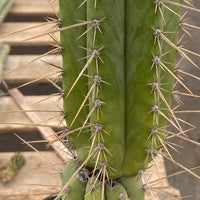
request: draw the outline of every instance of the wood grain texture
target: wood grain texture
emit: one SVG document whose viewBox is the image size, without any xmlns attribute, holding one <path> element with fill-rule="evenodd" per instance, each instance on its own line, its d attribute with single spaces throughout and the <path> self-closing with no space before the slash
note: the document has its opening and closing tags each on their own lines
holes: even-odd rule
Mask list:
<svg viewBox="0 0 200 200">
<path fill-rule="evenodd" d="M 62 105 L 62 101 L 60 100 L 59 102 L 59 97 L 57 96 L 52 96 L 50 99 L 49 96 L 25 96 L 25 101 L 30 105 L 32 105 L 37 102 L 41 101 L 43 102 L 37 104 L 33 106 L 34 109 L 39 110 L 45 110 L 54 111 L 52 112 L 39 112 L 41 119 L 45 122 L 41 123 L 41 124 L 57 128 L 61 126 L 60 125 L 61 117 L 56 117 L 61 113 L 58 113 L 59 109 Z M 37 130 L 36 129 L 36 125 L 31 126 L 32 122 L 28 119 L 25 113 L 21 112 L 13 112 L 15 113 L 1 114 L 0 115 L 0 133 L 11 131 L 27 131 L 25 132 Z M 1 97 L 0 106 L 0 112 L 3 111 L 12 111 L 21 110 L 19 107 L 11 97 Z M 22 123 L 24 125 L 16 125 L 16 123 L 18 124 Z M 56 106 L 56 102 L 58 103 Z"/>
<path fill-rule="evenodd" d="M 0 38 L 0 42 L 4 42 L 12 46 L 13 45 L 27 46 L 30 45 L 40 45 L 40 46 L 44 45 L 48 45 L 53 44 L 53 40 L 47 35 L 42 37 L 39 37 L 35 39 L 24 41 L 25 40 L 32 37 L 36 36 L 45 32 L 49 30 L 48 29 L 52 28 L 53 24 L 51 24 L 45 25 L 45 22 L 6 22 L 1 25 L 0 34 L 1 35 L 3 35 L 14 32 L 37 26 L 39 26 L 39 27 L 24 31 L 14 34 L 8 35 L 10 36 Z M 55 33 L 55 37 L 59 40 L 59 33 Z"/>
<path fill-rule="evenodd" d="M 7 76 L 8 73 L 16 68 L 25 64 L 36 58 L 37 58 L 38 55 L 10 55 L 7 60 L 6 66 L 4 72 L 4 78 L 7 83 L 16 83 L 22 84 L 39 78 L 48 74 L 52 74 L 57 72 L 58 70 L 59 69 L 53 67 L 48 64 L 40 60 L 43 60 L 49 62 L 58 66 L 62 66 L 62 61 L 61 56 L 52 55 L 46 56 L 45 57 L 38 60 L 15 72 Z M 49 82 L 45 79 L 41 79 L 43 80 L 39 80 L 36 82 Z M 55 79 L 57 75 L 52 76 L 48 78 Z"/>
<path fill-rule="evenodd" d="M 65 146 L 63 142 L 59 141 L 54 130 L 50 127 L 36 126 L 37 129 L 40 133 L 44 140 L 49 141 L 53 141 L 51 144 L 51 146 L 54 150 L 60 157 L 64 162 L 66 162 L 70 160 L 69 153 L 68 149 Z M 34 109 L 33 106 L 28 105 L 25 100 L 23 94 L 16 88 L 9 90 L 9 93 L 12 97 L 18 106 L 23 110 L 32 110 Z M 25 112 L 26 115 L 30 120 L 33 124 L 37 124 L 39 122 L 43 121 L 38 112 Z"/>
</svg>

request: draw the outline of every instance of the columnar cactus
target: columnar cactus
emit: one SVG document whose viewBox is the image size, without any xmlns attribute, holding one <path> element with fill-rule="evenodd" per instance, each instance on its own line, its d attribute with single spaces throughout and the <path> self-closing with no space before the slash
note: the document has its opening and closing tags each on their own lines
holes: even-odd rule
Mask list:
<svg viewBox="0 0 200 200">
<path fill-rule="evenodd" d="M 63 73 L 64 105 L 65 117 L 68 129 L 67 134 L 70 138 L 76 150 L 76 155 L 71 163 L 67 163 L 63 175 L 63 188 L 58 198 L 62 195 L 62 200 L 73 199 L 83 199 L 87 200 L 94 199 L 108 200 L 117 199 L 132 199 L 141 200 L 145 197 L 138 173 L 147 168 L 148 163 L 162 147 L 167 157 L 173 160 L 168 152 L 165 142 L 165 128 L 167 123 L 171 125 L 181 133 L 184 133 L 171 108 L 172 92 L 175 81 L 180 83 L 190 94 L 191 92 L 174 72 L 176 65 L 177 50 L 184 58 L 189 59 L 189 57 L 177 48 L 179 28 L 181 0 L 166 1 L 158 0 L 153 1 L 141 0 L 102 0 L 78 0 L 74 1 L 68 0 L 60 0 L 60 7 L 61 29 L 76 24 L 78 28 L 62 31 L 61 38 L 63 62 Z"/>
<path fill-rule="evenodd" d="M 200 55 L 184 48 L 181 43 L 182 38 L 178 39 L 180 26 L 189 35 L 185 27 L 190 25 L 184 23 L 181 14 L 181 8 L 199 12 L 200 10 L 194 8 L 189 0 L 59 0 L 60 8 L 58 22 L 59 28 L 41 35 L 50 34 L 60 31 L 61 39 L 61 46 L 56 49 L 62 52 L 63 62 L 62 76 L 64 117 L 68 128 L 59 138 L 66 140 L 71 152 L 72 160 L 65 165 L 62 176 L 62 188 L 55 199 L 70 200 L 144 200 L 144 191 L 149 189 L 148 182 L 145 183 L 144 170 L 148 168 L 149 161 L 155 160 L 155 156 L 159 154 L 193 175 L 199 178 L 196 174 L 174 160 L 170 153 L 169 148 L 176 149 L 167 139 L 171 137 L 179 137 L 187 140 L 182 124 L 191 125 L 175 116 L 174 108 L 170 108 L 174 92 L 174 87 L 178 84 L 185 90 L 184 94 L 192 97 L 196 97 L 185 83 L 179 73 L 180 71 L 177 64 L 177 55 L 186 60 L 196 68 L 199 69 L 196 63 L 192 61 L 189 54 Z M 173 127 L 178 133 L 169 133 L 173 136 L 168 137 L 166 129 L 167 125 Z M 200 27 L 191 26 L 194 29 Z M 198 77 L 190 75 L 194 78 Z"/>
</svg>

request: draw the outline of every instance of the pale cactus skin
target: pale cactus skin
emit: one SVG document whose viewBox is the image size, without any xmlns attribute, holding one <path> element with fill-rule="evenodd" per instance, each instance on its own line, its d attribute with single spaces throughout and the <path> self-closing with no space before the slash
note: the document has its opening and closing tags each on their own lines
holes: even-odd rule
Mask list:
<svg viewBox="0 0 200 200">
<path fill-rule="evenodd" d="M 164 7 L 161 1 L 137 0 L 106 0 L 96 1 L 92 0 L 82 1 L 60 0 L 60 8 L 61 28 L 76 24 L 77 20 L 88 21 L 87 25 L 81 26 L 75 29 L 61 31 L 61 38 L 63 62 L 63 79 L 65 120 L 70 131 L 79 129 L 69 136 L 77 152 L 77 158 L 83 163 L 81 171 L 89 183 L 82 182 L 81 187 L 86 188 L 86 196 L 82 189 L 78 198 L 74 191 L 80 191 L 80 186 L 73 184 L 73 179 L 81 180 L 75 170 L 75 177 L 63 178 L 63 192 L 68 186 L 69 192 L 63 196 L 62 200 L 73 199 L 83 199 L 87 200 L 96 199 L 133 199 L 140 200 L 144 199 L 144 191 L 137 175 L 139 170 L 147 168 L 148 163 L 163 144 L 166 138 L 162 135 L 160 139 L 155 138 L 159 128 L 166 126 L 168 117 L 171 112 L 170 108 L 172 97 L 172 92 L 175 78 L 172 74 L 175 68 L 177 52 L 162 36 L 166 37 L 176 46 L 178 41 L 179 21 L 180 6 L 168 5 L 177 15 Z M 122 181 L 109 189 L 109 183 L 112 179 L 117 182 L 123 177 Z M 181 131 L 180 124 L 176 120 L 172 123 Z M 75 164 L 76 170 L 80 169 L 80 165 Z M 133 193 L 129 191 L 131 187 L 135 188 Z M 160 112 L 160 105 L 165 110 Z M 182 2 L 180 0 L 176 0 L 176 4 Z M 161 84 L 164 92 L 159 89 Z M 92 181 L 94 186 L 89 189 Z M 163 66 L 163 61 L 168 61 Z"/>
</svg>

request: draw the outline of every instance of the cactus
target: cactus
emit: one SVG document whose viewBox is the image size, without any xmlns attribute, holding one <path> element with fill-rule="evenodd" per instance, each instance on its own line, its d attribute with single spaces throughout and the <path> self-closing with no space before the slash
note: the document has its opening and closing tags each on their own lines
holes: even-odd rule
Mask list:
<svg viewBox="0 0 200 200">
<path fill-rule="evenodd" d="M 63 71 L 64 107 L 66 123 L 69 130 L 79 130 L 69 135 L 77 153 L 77 157 L 90 172 L 87 177 L 89 184 L 95 176 L 97 181 L 93 183 L 93 193 L 101 187 L 103 193 L 92 198 L 92 192 L 88 195 L 86 194 L 85 199 L 143 199 L 143 189 L 138 187 L 134 194 L 128 195 L 127 188 L 134 187 L 135 183 L 140 181 L 135 178 L 139 170 L 145 169 L 155 153 L 162 146 L 166 148 L 164 143 L 165 135 L 158 136 L 159 129 L 166 126 L 167 122 L 176 128 L 181 134 L 183 130 L 170 107 L 174 82 L 177 81 L 189 90 L 173 72 L 176 65 L 176 55 L 177 49 L 172 47 L 177 45 L 178 41 L 180 7 L 169 4 L 167 8 L 163 6 L 163 1 L 119 0 L 113 1 L 107 0 L 94 2 L 93 0 L 81 1 L 60 0 L 60 7 L 61 29 L 76 23 L 80 19 L 85 26 L 81 26 L 76 29 L 61 31 L 61 38 L 63 62 Z M 111 182 L 123 178 L 134 177 L 135 181 L 124 184 L 117 183 L 113 186 Z M 66 181 L 62 191 L 69 185 L 71 181 Z M 180 4 L 180 0 L 176 0 L 174 3 Z M 167 117 L 171 113 L 172 121 Z M 63 200 L 68 199 L 64 196 Z M 87 185 L 86 193 L 89 187 Z"/>
<path fill-rule="evenodd" d="M 13 4 L 14 2 L 14 0 L 1 0 L 0 5 L 0 23 L 2 23 L 2 22 L 7 14 L 7 13 Z"/>
<path fill-rule="evenodd" d="M 7 45 L 0 43 L 0 81 L 2 77 L 2 73 L 6 59 L 7 59 L 7 55 L 8 55 L 10 50 L 8 45 Z M 15 0 L 2 0 L 0 3 L 0 25 L 6 16 L 14 1 Z"/>
<path fill-rule="evenodd" d="M 25 159 L 20 153 L 16 153 L 16 154 L 12 156 L 10 163 L 8 164 L 9 165 L 0 169 L 0 180 L 4 183 L 6 183 L 12 180 L 17 174 L 19 170 L 25 163 Z"/>
<path fill-rule="evenodd" d="M 60 30 L 61 44 L 57 49 L 61 51 L 63 60 L 62 76 L 64 117 L 67 125 L 66 133 L 62 134 L 58 139 L 71 141 L 70 148 L 72 161 L 68 162 L 64 168 L 62 176 L 62 188 L 55 199 L 70 200 L 110 200 L 114 199 L 125 200 L 144 200 L 144 192 L 150 188 L 144 177 L 144 170 L 148 168 L 150 161 L 155 162 L 156 155 L 161 155 L 191 174 L 199 178 L 193 171 L 176 162 L 170 153 L 169 148 L 175 149 L 174 145 L 169 143 L 167 138 L 176 137 L 187 140 L 187 136 L 181 124 L 189 124 L 176 116 L 171 104 L 174 93 L 174 89 L 177 84 L 182 86 L 187 96 L 196 97 L 184 82 L 179 72 L 179 61 L 177 65 L 177 55 L 186 60 L 195 68 L 200 69 L 188 54 L 199 55 L 183 48 L 179 36 L 180 27 L 188 34 L 187 30 L 183 28 L 189 24 L 182 23 L 181 8 L 199 12 L 188 0 L 85 0 L 59 0 L 60 7 L 59 18 L 56 22 L 59 28 L 40 35 L 52 34 Z M 167 126 L 173 127 L 179 133 L 170 135 L 166 130 Z"/>
</svg>

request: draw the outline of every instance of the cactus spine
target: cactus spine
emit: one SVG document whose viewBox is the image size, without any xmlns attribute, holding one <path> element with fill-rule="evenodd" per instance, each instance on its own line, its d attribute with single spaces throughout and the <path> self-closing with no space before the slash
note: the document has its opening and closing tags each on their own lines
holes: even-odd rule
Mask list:
<svg viewBox="0 0 200 200">
<path fill-rule="evenodd" d="M 77 158 L 81 160 L 86 168 L 91 171 L 88 175 L 88 185 L 86 191 L 88 191 L 92 182 L 97 191 L 85 196 L 75 199 L 99 199 L 99 188 L 102 190 L 101 199 L 133 199 L 140 200 L 144 198 L 142 187 L 135 187 L 141 183 L 135 177 L 140 169 L 145 169 L 148 163 L 154 156 L 161 146 L 166 150 L 164 139 L 165 127 L 168 122 L 181 133 L 182 129 L 170 108 L 173 86 L 175 81 L 184 84 L 174 74 L 177 48 L 172 47 L 177 45 L 178 36 L 180 7 L 169 4 L 165 8 L 163 1 L 131 0 L 110 0 L 96 1 L 92 0 L 82 1 L 60 0 L 60 8 L 61 28 L 76 24 L 79 19 L 84 25 L 77 28 L 61 32 L 61 38 L 63 62 L 63 69 L 64 109 L 67 126 L 73 133 L 69 135 L 77 153 Z M 122 184 L 118 183 L 116 188 L 106 188 L 110 181 L 115 181 L 122 177 L 130 177 Z M 64 191 L 68 186 L 70 181 L 65 181 Z M 77 171 L 71 179 L 77 179 Z M 131 187 L 137 188 L 132 195 Z M 181 0 L 176 0 L 175 3 L 180 4 Z M 136 181 L 127 181 L 132 178 Z M 170 114 L 171 120 L 167 115 Z M 68 199 L 65 195 L 64 200 Z M 92 180 L 96 177 L 96 181 Z"/>
</svg>

